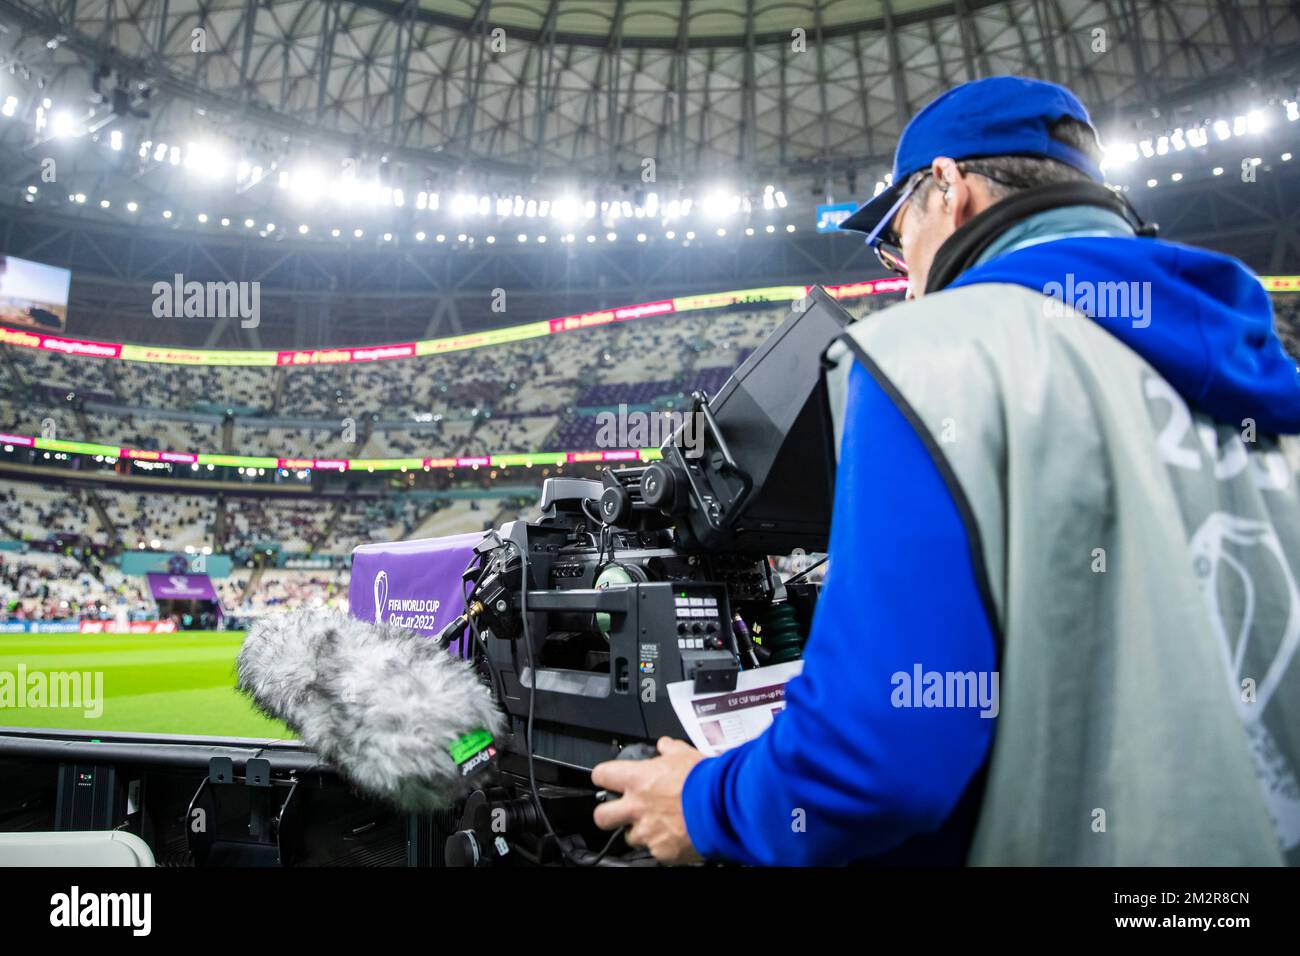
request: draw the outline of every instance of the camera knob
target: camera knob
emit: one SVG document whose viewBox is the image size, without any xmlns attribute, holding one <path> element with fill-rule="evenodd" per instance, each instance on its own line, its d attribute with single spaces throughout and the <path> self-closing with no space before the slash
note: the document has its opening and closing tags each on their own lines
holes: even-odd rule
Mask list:
<svg viewBox="0 0 1300 956">
<path fill-rule="evenodd" d="M 648 505 L 668 515 L 679 515 L 685 512 L 685 496 L 680 494 L 681 478 L 673 467 L 662 462 L 653 462 L 647 467 L 640 480 L 642 500 Z"/>
</svg>

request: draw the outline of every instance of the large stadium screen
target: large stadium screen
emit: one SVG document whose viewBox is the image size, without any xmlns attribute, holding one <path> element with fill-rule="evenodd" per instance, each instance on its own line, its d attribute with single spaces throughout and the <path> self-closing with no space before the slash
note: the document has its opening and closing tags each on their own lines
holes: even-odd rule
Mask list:
<svg viewBox="0 0 1300 956">
<path fill-rule="evenodd" d="M 0 322 L 13 326 L 60 332 L 66 328 L 68 303 L 71 275 L 69 270 L 12 256 L 0 255 Z"/>
</svg>

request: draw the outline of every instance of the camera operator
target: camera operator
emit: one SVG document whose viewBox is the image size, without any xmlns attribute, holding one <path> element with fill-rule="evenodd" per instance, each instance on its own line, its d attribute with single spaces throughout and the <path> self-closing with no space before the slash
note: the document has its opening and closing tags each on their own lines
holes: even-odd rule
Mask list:
<svg viewBox="0 0 1300 956">
<path fill-rule="evenodd" d="M 669 863 L 710 858 L 752 864 L 837 864 L 857 861 L 995 864 L 1242 865 L 1300 863 L 1300 495 L 1300 377 L 1274 332 L 1269 297 L 1245 266 L 1223 255 L 1155 239 L 1102 177 L 1096 135 L 1082 103 L 1059 85 L 998 76 L 956 87 L 926 106 L 902 133 L 889 186 L 843 225 L 864 233 L 884 264 L 909 278 L 908 301 L 856 324 L 829 352 L 839 458 L 828 571 L 800 676 L 788 683 L 785 709 L 762 737 L 709 760 L 681 741 L 660 741 L 660 758 L 598 765 L 593 782 L 624 796 L 597 808 L 595 820 Z"/>
</svg>

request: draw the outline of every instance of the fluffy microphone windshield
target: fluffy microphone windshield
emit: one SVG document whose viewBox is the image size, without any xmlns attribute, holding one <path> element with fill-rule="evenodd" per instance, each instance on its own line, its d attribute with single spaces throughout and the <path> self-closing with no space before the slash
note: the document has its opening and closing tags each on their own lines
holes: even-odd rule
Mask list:
<svg viewBox="0 0 1300 956">
<path fill-rule="evenodd" d="M 239 687 L 265 712 L 284 721 L 321 758 L 328 761 L 362 791 L 411 812 L 424 812 L 446 806 L 469 789 L 461 770 L 471 765 L 453 758 L 451 748 L 479 730 L 498 736 L 504 721 L 489 692 L 468 663 L 434 646 L 433 640 L 395 626 L 365 623 L 336 612 L 316 609 L 267 616 L 252 626 L 238 657 Z"/>
</svg>

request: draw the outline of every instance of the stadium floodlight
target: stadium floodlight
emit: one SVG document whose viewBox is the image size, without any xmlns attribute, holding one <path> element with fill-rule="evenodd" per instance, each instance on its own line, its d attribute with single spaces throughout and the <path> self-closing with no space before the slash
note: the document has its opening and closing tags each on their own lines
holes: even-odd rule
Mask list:
<svg viewBox="0 0 1300 956">
<path fill-rule="evenodd" d="M 392 193 L 392 201 L 394 206 L 400 208 L 405 207 L 405 200 L 404 191 L 400 188 L 395 188 Z"/>
<path fill-rule="evenodd" d="M 123 138 L 121 130 L 114 129 L 110 133 L 110 148 L 114 151 L 121 151 L 123 144 Z"/>
<path fill-rule="evenodd" d="M 1284 106 L 1285 116 L 1288 121 L 1294 122 L 1300 119 L 1300 102 L 1289 100 L 1284 100 Z M 11 115 L 7 113 L 4 115 Z"/>
<path fill-rule="evenodd" d="M 1268 127 L 1268 119 L 1265 113 L 1260 110 L 1250 110 L 1246 116 L 1246 128 L 1249 133 L 1259 133 Z"/>
<path fill-rule="evenodd" d="M 1155 188 L 1158 184 L 1158 180 L 1152 178 L 1147 180 L 1147 184 L 1148 188 Z"/>
<path fill-rule="evenodd" d="M 1189 145 L 1194 148 L 1200 148 L 1206 146 L 1209 140 L 1209 135 L 1207 129 L 1203 127 L 1199 127 L 1187 130 L 1187 140 Z"/>
<path fill-rule="evenodd" d="M 745 236 L 754 236 L 754 229 L 751 227 L 747 227 L 745 230 Z"/>
<path fill-rule="evenodd" d="M 596 242 L 596 235 L 589 234 L 586 241 L 591 244 Z"/>
<path fill-rule="evenodd" d="M 770 234 L 775 232 L 775 226 L 771 224 L 766 225 L 766 232 Z"/>
<path fill-rule="evenodd" d="M 171 219 L 173 214 L 171 210 L 165 209 L 162 213 L 163 219 Z"/>
<path fill-rule="evenodd" d="M 524 215 L 528 218 L 536 218 L 537 214 L 537 201 L 530 199 L 526 202 Z"/>
<path fill-rule="evenodd" d="M 247 228 L 253 228 L 256 222 L 251 218 L 246 218 L 244 221 L 244 226 Z"/>
<path fill-rule="evenodd" d="M 484 195 L 479 198 L 478 205 L 478 211 L 480 216 L 486 216 L 490 214 L 491 210 L 491 196 Z"/>
<path fill-rule="evenodd" d="M 1152 141 L 1148 139 L 1142 141 L 1138 144 L 1142 155 L 1148 159 L 1154 157 L 1155 153 Z"/>
<path fill-rule="evenodd" d="M 1244 135 L 1247 130 L 1247 121 L 1245 115 L 1238 115 L 1233 119 L 1232 126 L 1233 135 L 1238 136 Z"/>
<path fill-rule="evenodd" d="M 237 164 L 236 171 L 236 182 L 240 184 L 244 183 L 249 177 L 252 171 L 251 164 L 246 160 L 242 160 Z"/>
<path fill-rule="evenodd" d="M 1282 153 L 1280 159 L 1284 162 L 1289 162 L 1292 158 L 1292 153 L 1288 152 Z"/>
<path fill-rule="evenodd" d="M 174 145 L 170 147 L 168 155 L 168 161 L 174 166 L 179 165 L 181 161 L 181 154 L 180 147 Z"/>
<path fill-rule="evenodd" d="M 1183 177 L 1182 173 L 1176 172 L 1171 175 L 1171 180 L 1176 183 L 1181 181 Z"/>
<path fill-rule="evenodd" d="M 394 235 L 390 232 L 385 232 L 382 237 L 384 242 L 390 242 Z"/>
<path fill-rule="evenodd" d="M 154 161 L 159 162 L 163 161 L 167 153 L 168 148 L 167 144 L 163 142 L 159 142 L 154 150 L 153 157 Z"/>
<path fill-rule="evenodd" d="M 0 113 L 6 117 L 10 117 L 14 116 L 18 102 L 17 97 L 10 95 L 5 98 L 2 106 L 0 106 Z"/>
<path fill-rule="evenodd" d="M 201 223 L 207 223 L 208 217 L 206 213 L 199 213 L 196 218 Z"/>
<path fill-rule="evenodd" d="M 429 194 L 429 209 L 435 211 L 439 209 L 439 195 L 436 191 Z"/>
<path fill-rule="evenodd" d="M 341 230 L 336 227 L 331 229 L 331 236 L 334 238 L 339 238 L 341 234 Z"/>
<path fill-rule="evenodd" d="M 220 221 L 221 227 L 228 227 L 230 224 L 230 219 L 224 216 Z"/>
<path fill-rule="evenodd" d="M 574 222 L 578 217 L 580 208 L 577 200 L 571 196 L 564 196 L 549 204 L 548 211 L 551 217 L 562 223 L 567 224 Z"/>
<path fill-rule="evenodd" d="M 29 195 L 34 195 L 38 192 L 38 188 L 34 185 L 29 185 L 26 190 Z"/>
<path fill-rule="evenodd" d="M 510 198 L 503 196 L 498 196 L 496 200 L 496 215 L 503 218 L 510 215 L 511 208 L 512 204 Z"/>
<path fill-rule="evenodd" d="M 775 195 L 776 195 L 777 204 L 779 208 L 786 208 L 788 204 L 786 197 L 783 191 L 778 190 Z"/>
<path fill-rule="evenodd" d="M 100 201 L 100 207 L 106 209 L 110 208 L 111 203 L 108 199 L 104 199 Z"/>
<path fill-rule="evenodd" d="M 526 243 L 528 238 L 526 234 L 520 233 L 517 237 L 517 241 L 522 244 L 522 243 Z"/>
<path fill-rule="evenodd" d="M 356 228 L 353 232 L 353 236 L 358 239 L 362 238 L 364 234 L 363 230 L 360 228 Z"/>
<path fill-rule="evenodd" d="M 786 229 L 787 233 L 794 233 L 796 230 L 796 226 L 793 224 L 787 224 Z"/>
<path fill-rule="evenodd" d="M 299 235 L 304 235 L 308 234 L 309 230 L 309 226 L 306 224 L 300 224 L 298 228 Z"/>
<path fill-rule="evenodd" d="M 1212 175 L 1216 176 L 1220 176 L 1224 173 L 1224 168 L 1220 166 L 1216 166 L 1212 171 Z"/>
<path fill-rule="evenodd" d="M 487 235 L 485 241 L 489 244 L 495 244 L 495 235 Z"/>
<path fill-rule="evenodd" d="M 422 242 L 425 240 L 426 236 L 425 232 L 421 231 L 417 231 L 415 235 L 416 241 Z"/>
<path fill-rule="evenodd" d="M 1169 136 L 1163 135 L 1158 137 L 1156 145 L 1156 154 L 1162 156 L 1168 154 L 1170 143 Z"/>
<path fill-rule="evenodd" d="M 674 231 L 670 230 L 665 233 L 665 238 L 669 240 L 673 240 L 676 238 L 676 234 Z"/>
<path fill-rule="evenodd" d="M 616 241 L 617 237 L 616 233 L 612 231 L 609 231 L 606 236 L 607 241 L 612 242 Z"/>
<path fill-rule="evenodd" d="M 688 231 L 686 234 L 686 239 L 689 241 L 695 239 L 696 235 L 694 231 Z"/>
<path fill-rule="evenodd" d="M 419 210 L 423 210 L 427 209 L 428 201 L 428 195 L 427 191 L 418 191 L 416 199 L 416 208 Z"/>
<path fill-rule="evenodd" d="M 65 138 L 75 135 L 76 131 L 76 123 L 71 114 L 66 111 L 59 111 L 53 116 L 51 128 L 54 138 Z"/>
<path fill-rule="evenodd" d="M 547 236 L 543 234 L 544 235 L 538 235 L 536 239 L 537 243 L 541 244 L 545 244 L 547 240 Z"/>
<path fill-rule="evenodd" d="M 268 222 L 266 225 L 265 230 L 268 234 L 275 232 L 276 228 L 276 224 L 272 222 Z"/>
<path fill-rule="evenodd" d="M 539 218 L 546 218 L 549 216 L 551 208 L 551 204 L 550 200 L 543 200 L 538 203 L 537 214 Z"/>
<path fill-rule="evenodd" d="M 136 212 L 139 208 L 137 203 L 134 201 L 129 201 L 126 205 L 127 210 L 132 213 Z"/>
<path fill-rule="evenodd" d="M 325 187 L 324 177 L 318 170 L 312 167 L 306 167 L 295 170 L 291 175 L 290 182 L 290 192 L 295 199 L 304 202 L 315 200 L 321 195 Z"/>
<path fill-rule="evenodd" d="M 442 244 L 445 240 L 445 235 L 440 233 L 435 236 L 435 241 Z"/>
<path fill-rule="evenodd" d="M 467 236 L 464 232 L 457 235 L 457 241 L 462 243 L 467 241 Z"/>
<path fill-rule="evenodd" d="M 720 237 L 725 237 L 727 233 L 726 228 L 720 227 L 716 230 L 716 234 Z"/>
</svg>

